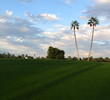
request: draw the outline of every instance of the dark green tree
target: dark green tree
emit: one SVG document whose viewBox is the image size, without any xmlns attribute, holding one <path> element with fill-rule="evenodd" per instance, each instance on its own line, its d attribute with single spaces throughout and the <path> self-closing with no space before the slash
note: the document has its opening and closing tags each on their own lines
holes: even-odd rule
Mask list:
<svg viewBox="0 0 110 100">
<path fill-rule="evenodd" d="M 105 60 L 105 62 L 110 62 L 110 61 L 109 57 L 106 57 Z"/>
<path fill-rule="evenodd" d="M 47 57 L 47 58 L 52 59 L 64 59 L 64 56 L 65 52 L 64 51 L 57 48 L 55 48 L 51 46 L 48 48 Z"/>
</svg>

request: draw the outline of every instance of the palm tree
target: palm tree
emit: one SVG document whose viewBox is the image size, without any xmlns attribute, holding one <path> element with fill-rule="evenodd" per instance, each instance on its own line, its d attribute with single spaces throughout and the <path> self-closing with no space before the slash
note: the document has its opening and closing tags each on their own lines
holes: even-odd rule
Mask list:
<svg viewBox="0 0 110 100">
<path fill-rule="evenodd" d="M 73 28 L 74 33 L 75 43 L 77 51 L 77 59 L 80 60 L 79 54 L 77 41 L 76 36 L 76 29 L 79 30 L 79 23 L 75 20 L 76 21 L 72 21 L 71 26 L 71 31 Z"/>
<path fill-rule="evenodd" d="M 92 35 L 91 42 L 90 49 L 88 57 L 88 62 L 90 59 L 91 52 L 92 50 L 93 40 L 94 36 L 94 32 L 95 26 L 99 24 L 99 19 L 98 21 L 97 17 L 91 17 L 88 22 L 87 24 L 91 26 L 89 27 L 92 27 Z"/>
</svg>

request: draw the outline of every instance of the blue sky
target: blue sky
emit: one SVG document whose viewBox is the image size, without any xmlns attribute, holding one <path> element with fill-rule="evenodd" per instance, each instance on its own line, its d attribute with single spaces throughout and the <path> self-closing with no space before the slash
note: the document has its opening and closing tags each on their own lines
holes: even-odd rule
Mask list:
<svg viewBox="0 0 110 100">
<path fill-rule="evenodd" d="M 88 54 L 90 44 L 91 34 L 91 28 L 86 24 L 88 20 L 91 16 L 95 17 L 99 17 L 98 18 L 100 22 L 100 25 L 96 27 L 95 31 L 95 35 L 93 48 L 92 55 L 95 57 L 104 56 L 102 57 L 109 56 L 110 40 L 109 31 L 110 33 L 110 26 L 108 21 L 110 17 L 110 10 L 109 4 L 110 6 L 110 1 L 108 0 L 1 0 L 0 3 L 0 53 L 7 53 L 7 52 L 18 55 L 19 54 L 27 54 L 32 55 L 36 54 L 36 56 L 46 56 L 47 54 L 47 50 L 49 46 L 53 46 L 64 50 L 66 54 L 65 53 L 66 58 L 68 56 L 76 56 L 76 52 L 73 33 L 70 29 L 71 20 L 72 21 L 77 20 L 80 24 L 80 29 L 77 33 L 77 37 L 80 51 L 80 56 L 85 58 Z"/>
<path fill-rule="evenodd" d="M 31 0 L 30 1 L 31 2 L 23 3 L 23 2 L 28 1 L 30 0 L 8 0 L 7 2 L 6 0 L 2 0 L 0 4 L 1 10 L 0 14 L 1 13 L 5 13 L 5 10 L 13 11 L 13 15 L 16 16 L 20 16 L 21 18 L 25 18 L 27 19 L 25 15 L 24 17 L 24 13 L 28 12 L 36 16 L 39 14 L 44 13 L 50 14 L 54 14 L 60 18 L 61 20 L 57 23 L 66 24 L 64 25 L 70 24 L 71 21 L 75 19 L 76 19 L 83 22 L 83 20 L 79 17 L 83 15 L 83 11 L 86 10 L 87 6 L 92 4 L 94 3 L 88 0 L 83 0 L 85 1 L 79 0 L 45 0 L 47 1 L 43 0 Z"/>
</svg>

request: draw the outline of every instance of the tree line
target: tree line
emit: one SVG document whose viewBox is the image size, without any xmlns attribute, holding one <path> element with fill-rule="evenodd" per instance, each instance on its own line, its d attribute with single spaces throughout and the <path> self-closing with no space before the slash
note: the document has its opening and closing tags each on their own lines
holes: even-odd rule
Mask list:
<svg viewBox="0 0 110 100">
<path fill-rule="evenodd" d="M 7 58 L 22 59 L 63 59 L 76 61 L 80 60 L 81 61 L 86 61 L 89 59 L 87 58 L 86 58 L 82 57 L 84 58 L 79 58 L 79 59 L 76 57 L 70 57 L 72 56 L 65 57 L 65 52 L 64 51 L 57 48 L 52 47 L 51 45 L 48 49 L 47 53 L 47 57 L 38 57 L 34 58 L 33 56 L 30 56 L 26 54 L 22 54 L 17 56 L 13 54 L 7 53 L 5 53 L 1 54 L 0 52 L 0 58 Z M 94 58 L 91 56 L 89 60 L 89 61 L 98 62 L 110 62 L 110 58 L 108 57 L 104 57 L 106 58 L 100 57 Z"/>
<path fill-rule="evenodd" d="M 104 57 L 106 58 L 100 57 L 94 58 L 91 56 L 89 60 L 89 61 L 96 62 L 110 62 L 110 58 L 108 57 Z M 89 59 L 85 57 L 77 59 L 77 57 L 73 57 L 69 56 L 66 58 L 64 59 L 77 61 L 79 60 L 82 61 L 87 61 Z"/>
<path fill-rule="evenodd" d="M 36 58 L 33 57 L 31 56 L 28 56 L 27 54 L 21 54 L 21 55 L 15 56 L 16 55 L 10 54 L 10 53 L 3 53 L 3 54 L 0 54 L 0 58 L 14 58 L 14 59 L 66 59 L 66 60 L 73 60 L 73 61 L 78 61 L 79 59 L 80 61 L 87 61 L 88 60 L 88 58 L 84 58 L 84 57 L 83 58 L 80 58 L 78 59 L 77 57 L 71 57 L 72 56 L 64 57 L 64 51 L 63 51 L 63 56 L 62 53 L 58 56 L 59 53 L 56 53 L 55 55 L 51 55 L 50 57 L 49 56 L 51 54 L 47 55 L 47 57 L 36 57 Z M 103 57 L 97 57 L 97 58 L 90 57 L 90 61 L 93 61 L 93 62 L 110 62 L 110 58 L 108 57 L 103 58 Z M 53 48 L 54 51 L 54 48 Z M 60 50 L 60 49 L 59 50 Z M 49 53 L 49 52 L 48 52 Z M 54 53 L 53 53 L 54 54 Z"/>
<path fill-rule="evenodd" d="M 22 54 L 17 56 L 13 54 L 7 53 L 2 53 L 4 54 L 0 53 L 0 58 L 14 58 L 27 59 L 33 59 L 33 57 L 26 54 Z"/>
<path fill-rule="evenodd" d="M 35 57 L 35 53 L 33 58 L 33 56 L 30 56 L 26 54 L 22 54 L 17 56 L 13 54 L 7 53 L 0 54 L 0 58 L 14 58 L 27 59 L 65 59 L 65 54 L 64 50 L 61 50 L 57 48 L 55 48 L 51 46 L 48 48 L 47 55 L 47 57 Z"/>
</svg>

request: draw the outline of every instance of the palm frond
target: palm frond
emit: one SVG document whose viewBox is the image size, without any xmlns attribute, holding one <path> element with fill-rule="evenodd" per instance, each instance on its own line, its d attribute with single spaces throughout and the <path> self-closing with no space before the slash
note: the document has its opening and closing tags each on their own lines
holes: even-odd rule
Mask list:
<svg viewBox="0 0 110 100">
<path fill-rule="evenodd" d="M 87 24 L 91 26 L 95 26 L 99 24 L 99 19 L 98 21 L 97 17 L 91 17 L 88 22 Z"/>
<path fill-rule="evenodd" d="M 70 29 L 76 29 L 74 28 L 79 29 L 79 22 L 78 24 L 77 20 L 73 21 L 72 20 L 71 27 Z"/>
</svg>

